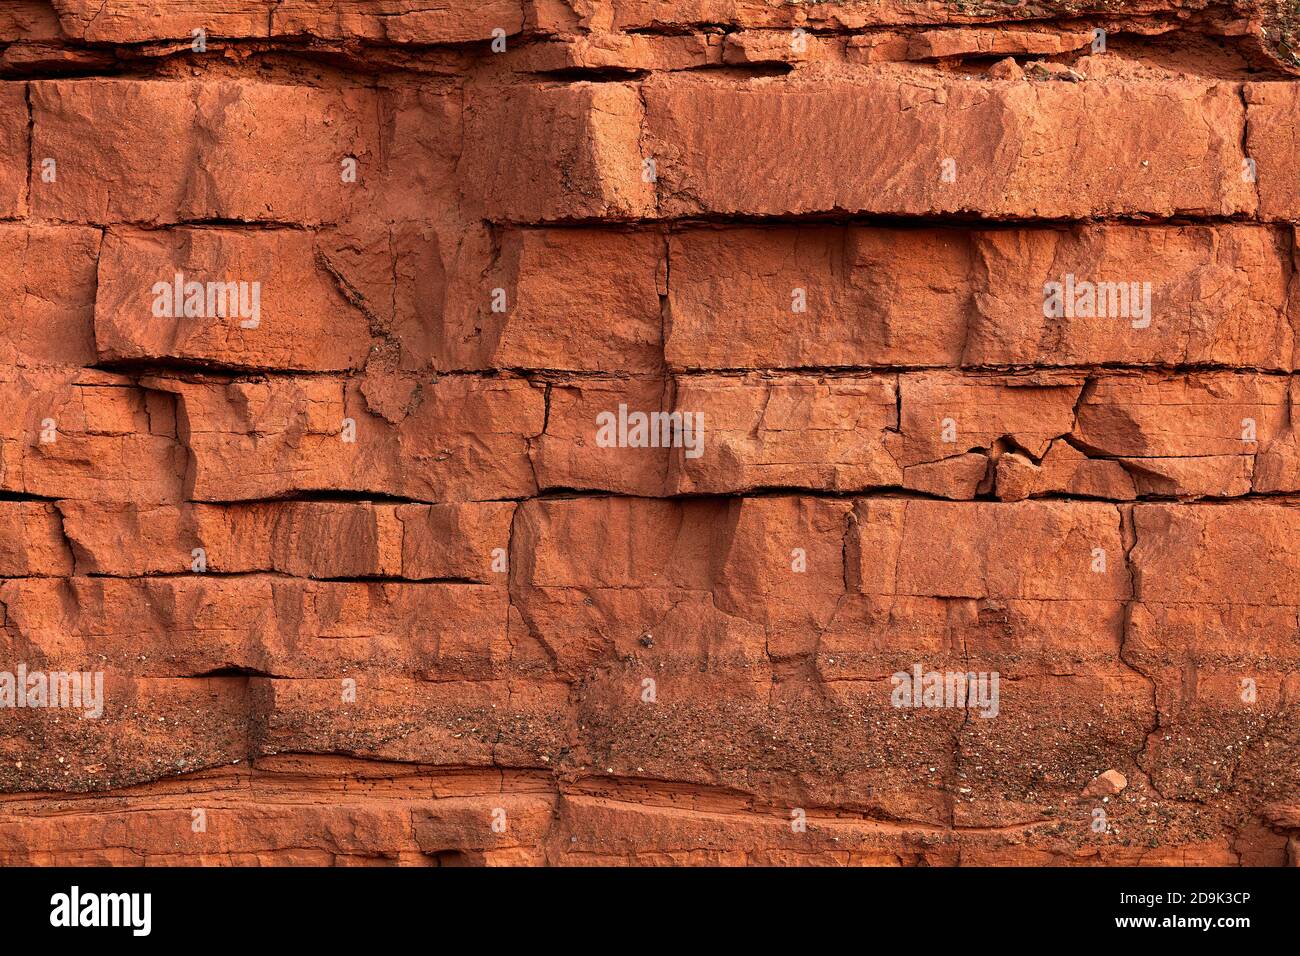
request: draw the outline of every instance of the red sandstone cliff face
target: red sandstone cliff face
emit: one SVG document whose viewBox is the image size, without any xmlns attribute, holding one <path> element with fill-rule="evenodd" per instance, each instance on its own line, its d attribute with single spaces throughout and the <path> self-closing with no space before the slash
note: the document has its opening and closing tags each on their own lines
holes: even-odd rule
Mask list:
<svg viewBox="0 0 1300 956">
<path fill-rule="evenodd" d="M 0 9 L 0 678 L 69 672 L 103 675 L 101 707 L 0 707 L 0 863 L 1296 864 L 1300 858 L 1300 442 L 1296 431 L 1299 46 L 1288 3 L 1189 1 L 1004 3 L 729 0 L 222 0 L 15 0 Z M 998 675 L 997 706 L 896 706 L 898 678 L 918 672 Z M 671 413 L 668 447 L 637 447 L 634 413 Z"/>
</svg>

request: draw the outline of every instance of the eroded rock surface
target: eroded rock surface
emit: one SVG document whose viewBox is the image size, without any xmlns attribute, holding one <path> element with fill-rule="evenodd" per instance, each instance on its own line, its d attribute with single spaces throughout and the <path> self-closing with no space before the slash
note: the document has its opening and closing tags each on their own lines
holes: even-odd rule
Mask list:
<svg viewBox="0 0 1300 956">
<path fill-rule="evenodd" d="M 1300 456 L 1297 326 L 1297 25 L 1288 5 L 1247 0 L 991 3 L 743 0 L 183 0 L 18 0 L 0 4 L 0 575 L 0 864 L 1296 864 L 1300 859 Z"/>
</svg>

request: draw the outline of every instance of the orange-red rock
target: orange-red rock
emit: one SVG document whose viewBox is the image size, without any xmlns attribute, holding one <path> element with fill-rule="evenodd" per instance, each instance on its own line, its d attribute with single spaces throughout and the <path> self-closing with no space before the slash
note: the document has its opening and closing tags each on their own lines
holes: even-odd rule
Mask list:
<svg viewBox="0 0 1300 956">
<path fill-rule="evenodd" d="M 354 159 L 362 171 L 377 158 L 379 133 L 372 90 L 337 91 L 236 80 L 186 81 L 91 79 L 31 83 L 32 157 L 55 159 L 58 177 L 51 183 L 33 179 L 31 205 L 34 216 L 86 223 L 163 223 L 208 219 L 314 224 L 339 220 L 363 203 L 362 180 L 343 181 L 343 160 Z M 134 135 L 151 144 L 147 153 L 133 149 Z M 195 142 L 204 142 L 202 153 L 194 151 Z"/>
<path fill-rule="evenodd" d="M 1241 146 L 1246 110 L 1232 85 L 1192 81 L 1027 84 L 911 78 L 855 78 L 724 81 L 700 77 L 671 76 L 646 83 L 647 148 L 657 160 L 659 213 L 670 215 L 785 215 L 835 212 L 920 215 L 978 210 L 997 217 L 1079 218 L 1091 215 L 1252 215 L 1258 207 L 1253 183 L 1243 181 Z M 608 158 L 601 171 L 606 176 L 637 161 L 630 148 Z M 578 180 L 590 189 L 604 177 L 594 171 Z M 1078 143 L 1076 149 L 1059 149 L 1061 142 Z M 891 144 L 909 142 L 905 152 Z"/>
<path fill-rule="evenodd" d="M 0 553 L 0 864 L 178 865 L 1279 865 L 1300 863 L 1300 591 L 1295 112 L 1299 22 L 1274 2 L 1058 0 L 998 5 L 898 0 L 792 3 L 769 0 L 178 0 L 13 0 L 0 10 Z M 20 673 L 51 693 L 9 706 Z"/>
<path fill-rule="evenodd" d="M 24 120 L 27 109 L 25 84 L 6 82 L 0 85 L 0 147 L 0 216 L 11 218 L 24 215 L 27 211 L 28 182 L 26 172 L 29 154 L 29 131 Z"/>
<path fill-rule="evenodd" d="M 1285 233 L 1257 226 L 1181 227 L 1104 225 L 1070 229 L 1000 230 L 977 234 L 974 246 L 978 265 L 974 314 L 963 360 L 972 365 L 1204 364 L 1290 370 L 1293 366 L 1294 332 L 1288 314 L 1290 239 Z M 1079 309 L 1060 309 L 1048 316 L 1046 285 L 1073 282 Z M 1085 282 L 1098 291 L 1093 307 L 1086 300 Z"/>
<path fill-rule="evenodd" d="M 98 231 L 87 227 L 3 224 L 0 229 L 0 358 L 7 367 L 56 365 L 79 366 L 92 364 L 96 357 L 93 316 L 97 297 L 96 267 L 102 242 Z"/>
<path fill-rule="evenodd" d="M 62 368 L 44 372 L 17 367 L 5 369 L 0 384 L 0 400 L 9 411 L 0 434 L 0 489 L 16 494 L 102 501 L 176 502 L 181 499 L 186 453 L 178 435 L 174 400 L 166 393 L 142 388 L 126 377 L 96 371 Z"/>
<path fill-rule="evenodd" d="M 319 264 L 311 235 L 295 230 L 260 230 L 246 234 L 231 230 L 179 229 L 151 232 L 108 230 L 99 258 L 99 283 L 96 299 L 95 340 L 102 361 L 176 360 L 259 369 L 337 371 L 361 367 L 368 356 L 371 342 L 365 315 L 341 293 L 332 277 Z"/>
<path fill-rule="evenodd" d="M 524 222 L 603 217 L 640 218 L 654 213 L 657 190 L 644 161 L 653 157 L 642 151 L 641 91 L 633 85 L 621 83 L 578 83 L 477 89 L 466 109 L 466 146 L 459 169 L 463 189 L 468 199 L 491 219 Z"/>
<path fill-rule="evenodd" d="M 412 413 L 395 424 L 372 412 L 355 381 L 323 376 L 204 382 L 149 378 L 149 387 L 174 392 L 191 459 L 186 481 L 188 497 L 198 501 L 238 501 L 277 497 L 303 491 L 365 493 L 435 501 L 501 499 L 531 494 L 536 488 L 529 452 L 530 440 L 542 433 L 546 410 L 543 390 L 525 380 L 448 377 L 424 386 Z"/>
<path fill-rule="evenodd" d="M 664 346 L 667 359 L 674 367 L 706 369 L 959 364 L 966 325 L 970 315 L 971 254 L 967 236 L 954 230 L 896 230 L 829 227 L 690 229 L 669 238 L 669 332 Z"/>
<path fill-rule="evenodd" d="M 462 310 L 452 305 L 445 346 L 449 356 L 461 356 L 466 367 L 649 373 L 662 366 L 663 315 L 660 300 L 667 274 L 664 237 L 652 232 L 620 232 L 567 229 L 514 229 L 502 236 L 496 262 Z"/>
<path fill-rule="evenodd" d="M 509 35 L 517 34 L 523 25 L 525 5 L 518 0 L 456 0 L 434 7 L 406 0 L 382 0 L 378 3 L 361 0 L 339 0 L 326 4 L 305 0 L 284 0 L 270 12 L 272 34 L 283 36 L 305 34 L 332 39 L 339 38 L 423 44 L 479 41 L 486 46 L 498 29 Z"/>
<path fill-rule="evenodd" d="M 196 567 L 195 548 L 202 548 L 202 570 L 219 574 L 273 572 L 308 578 L 385 578 L 410 580 L 451 579 L 504 586 L 508 575 L 508 557 L 514 503 L 502 502 L 438 505 L 314 501 L 270 502 L 231 505 L 151 506 L 64 501 L 43 507 L 62 517 L 61 531 L 74 551 L 78 574 L 125 576 L 183 573 Z"/>
</svg>

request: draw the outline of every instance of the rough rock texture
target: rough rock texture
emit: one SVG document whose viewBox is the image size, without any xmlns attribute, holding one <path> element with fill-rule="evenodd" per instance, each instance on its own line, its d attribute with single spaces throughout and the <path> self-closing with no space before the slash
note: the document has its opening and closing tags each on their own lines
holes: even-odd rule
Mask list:
<svg viewBox="0 0 1300 956">
<path fill-rule="evenodd" d="M 1041 0 L 1035 3 L 739 0 L 0 0 L 0 446 L 0 864 L 1300 864 L 1300 287 L 1298 283 L 1300 24 L 1292 3 L 1257 0 Z M 998 698 L 898 702 L 899 674 L 997 675 Z M 103 675 L 101 707 L 27 696 L 31 673 Z"/>
</svg>

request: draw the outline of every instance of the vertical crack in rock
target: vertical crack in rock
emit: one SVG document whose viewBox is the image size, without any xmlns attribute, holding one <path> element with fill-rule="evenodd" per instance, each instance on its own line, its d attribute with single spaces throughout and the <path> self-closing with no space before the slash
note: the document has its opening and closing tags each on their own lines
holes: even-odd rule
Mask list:
<svg viewBox="0 0 1300 956">
<path fill-rule="evenodd" d="M 1150 684 L 1152 721 L 1141 739 L 1141 744 L 1132 757 L 1133 766 L 1143 774 L 1146 785 L 1157 793 L 1161 793 L 1155 786 L 1146 767 L 1144 759 L 1152 737 L 1158 733 L 1161 726 L 1158 688 L 1154 679 L 1140 668 L 1127 656 L 1132 612 L 1135 603 L 1141 600 L 1141 573 L 1134 561 L 1133 555 L 1139 541 L 1134 516 L 1134 505 L 1117 506 L 1129 596 L 1124 602 L 1119 643 L 1119 661 Z"/>
</svg>

